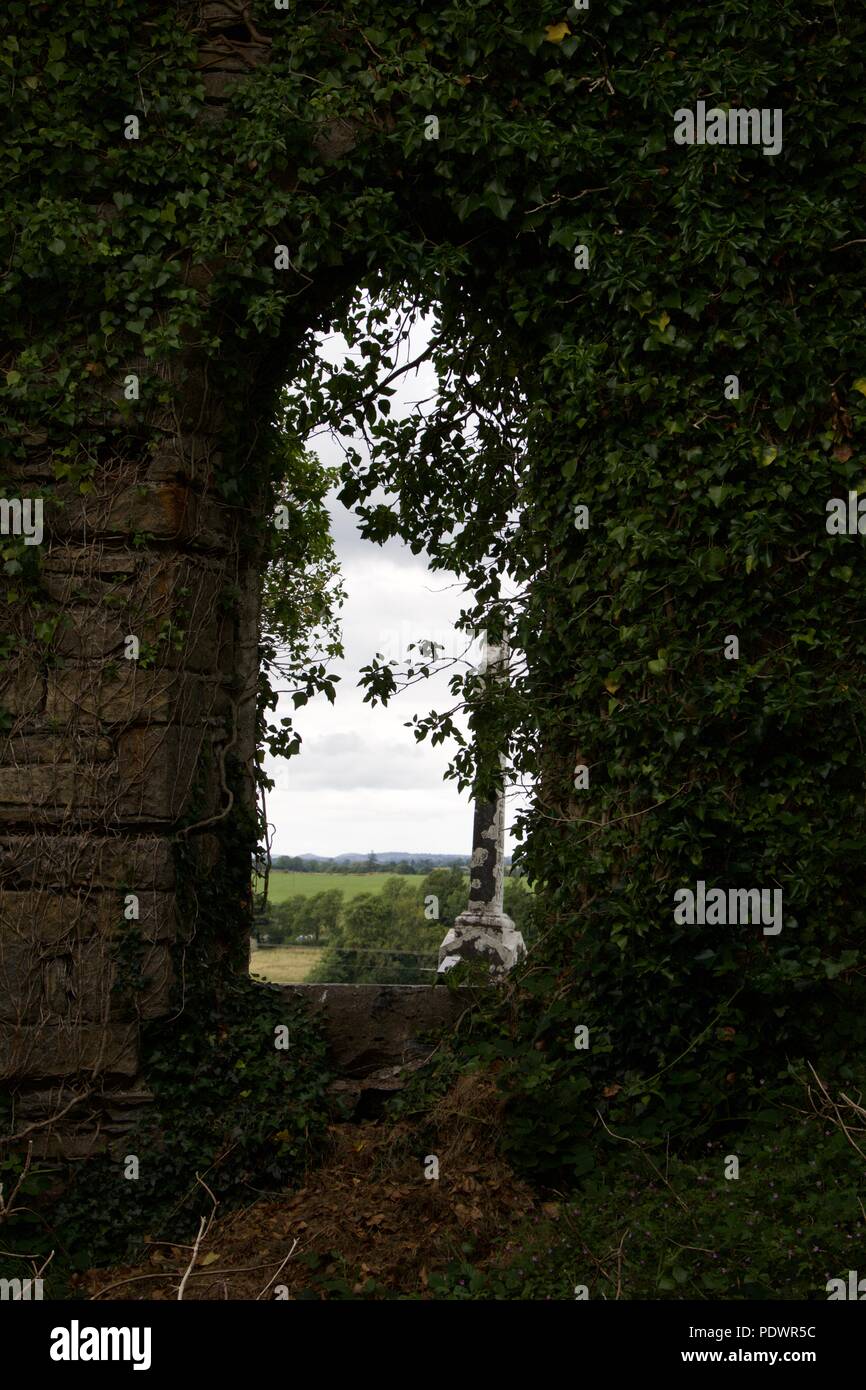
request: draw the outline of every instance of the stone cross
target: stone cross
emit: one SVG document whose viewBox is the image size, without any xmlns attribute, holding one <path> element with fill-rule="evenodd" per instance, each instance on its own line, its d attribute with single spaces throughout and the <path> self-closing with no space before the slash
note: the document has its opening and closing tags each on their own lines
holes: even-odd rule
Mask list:
<svg viewBox="0 0 866 1390">
<path fill-rule="evenodd" d="M 467 909 L 459 915 L 440 946 L 438 974 L 443 975 L 461 962 L 479 960 L 488 965 L 491 976 L 501 977 L 507 974 L 525 953 L 525 944 L 512 919 L 504 913 L 504 828 L 505 794 L 503 786 L 493 800 L 478 799 L 475 803 L 469 898 Z M 485 640 L 481 671 L 488 671 L 498 679 L 507 679 L 508 645 L 494 646 Z"/>
</svg>

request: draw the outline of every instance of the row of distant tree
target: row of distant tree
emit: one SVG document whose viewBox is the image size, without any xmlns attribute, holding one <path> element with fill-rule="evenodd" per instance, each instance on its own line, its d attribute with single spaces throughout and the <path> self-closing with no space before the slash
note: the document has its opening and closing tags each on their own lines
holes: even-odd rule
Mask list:
<svg viewBox="0 0 866 1390">
<path fill-rule="evenodd" d="M 467 883 L 464 871 L 457 867 L 433 869 L 420 883 L 396 875 L 388 878 L 377 893 L 363 893 L 347 901 L 339 888 L 308 897 L 295 896 L 279 904 L 269 904 L 257 917 L 255 933 L 262 945 L 293 944 L 307 941 L 325 946 L 322 955 L 307 978 L 311 982 L 344 983 L 429 983 L 436 970 L 439 946 L 448 928 L 467 905 Z M 505 879 L 505 910 L 530 941 L 533 897 L 521 879 Z"/>
<path fill-rule="evenodd" d="M 364 858 L 348 861 L 307 859 L 295 856 L 275 856 L 271 862 L 271 870 L 305 873 L 361 874 L 386 871 L 395 875 L 425 874 L 442 864 L 435 856 L 422 856 L 394 861 L 378 859 L 374 852 Z M 454 866 L 467 869 L 470 862 L 468 858 L 449 860 L 447 867 Z"/>
</svg>

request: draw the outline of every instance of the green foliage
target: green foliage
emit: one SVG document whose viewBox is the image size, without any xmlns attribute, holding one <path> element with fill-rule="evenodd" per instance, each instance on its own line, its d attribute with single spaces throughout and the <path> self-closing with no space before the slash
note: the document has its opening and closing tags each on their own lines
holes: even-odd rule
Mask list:
<svg viewBox="0 0 866 1390">
<path fill-rule="evenodd" d="M 197 924 L 191 942 L 179 942 L 175 950 L 175 993 L 170 1014 L 141 1026 L 141 1078 L 154 1103 L 143 1107 L 138 1125 L 102 1153 L 70 1167 L 51 1160 L 34 1163 L 20 1191 L 32 1201 L 3 1228 L 3 1249 L 45 1256 L 55 1249 L 46 1287 L 49 1296 L 61 1296 L 71 1273 L 97 1263 L 140 1256 L 144 1236 L 183 1239 L 213 1207 L 213 1198 L 226 1209 L 297 1182 L 320 1146 L 330 1114 L 326 1089 L 333 1077 L 321 1026 L 310 1019 L 302 1003 L 247 977 L 246 899 L 249 879 L 248 840 L 235 828 L 218 827 L 221 844 L 219 873 L 198 873 L 194 851 L 182 844 L 177 848 L 180 920 Z M 133 937 L 120 965 L 134 973 L 140 942 Z M 13 1187 L 24 1161 L 19 1152 L 10 1160 L 8 1184 Z M 139 1178 L 124 1177 L 125 1156 L 139 1158 Z M 276 1047 L 276 1028 L 288 1027 L 288 1048 Z"/>
<path fill-rule="evenodd" d="M 281 943 L 304 939 L 318 942 L 321 936 L 328 938 L 334 937 L 338 929 L 338 923 L 343 904 L 343 894 L 338 890 L 331 890 L 319 894 L 291 898 L 281 903 L 269 906 L 266 917 L 259 927 L 259 935 L 264 934 L 270 942 Z"/>
<path fill-rule="evenodd" d="M 513 920 L 517 930 L 522 934 L 528 947 L 534 945 L 536 925 L 536 905 L 524 879 L 508 876 L 504 883 L 504 913 Z"/>
<path fill-rule="evenodd" d="M 826 1283 L 854 1268 L 863 1224 L 857 1198 L 861 1163 L 839 1130 L 823 1131 L 815 1122 L 785 1123 L 771 1110 L 751 1132 L 709 1145 L 700 1159 L 647 1164 L 631 1151 L 625 1156 L 608 1143 L 604 1167 L 584 1181 L 569 1200 L 541 1212 L 501 1248 L 483 1271 L 475 1268 L 469 1258 L 430 1278 L 434 1297 L 457 1300 L 574 1300 L 576 1286 L 585 1285 L 590 1299 L 804 1300 L 826 1301 Z M 724 1178 L 726 1155 L 740 1156 L 740 1178 Z"/>
<path fill-rule="evenodd" d="M 42 7 L 11 0 L 5 11 L 9 117 L 2 292 L 8 327 L 0 396 L 0 465 L 25 462 L 28 438 L 46 431 L 57 466 L 58 505 L 92 487 L 96 462 L 156 452 L 161 432 L 110 396 L 131 360 L 144 360 L 142 400 L 173 406 L 171 376 L 191 342 L 207 345 L 228 422 L 217 494 L 251 518 L 244 545 L 260 548 L 284 479 L 301 520 L 290 542 L 311 564 L 310 612 L 333 645 L 337 593 L 321 522 L 321 479 L 299 450 L 314 426 L 364 433 L 373 457 L 347 443 L 341 494 L 374 542 L 398 535 L 467 585 L 466 627 L 510 628 L 515 660 L 508 688 L 455 673 L 452 693 L 469 710 L 469 740 L 449 712 L 416 721 L 416 736 L 457 743 L 452 772 L 460 785 L 491 789 L 502 747 L 533 796 L 521 824 L 521 857 L 544 917 L 530 971 L 486 1037 L 512 1091 L 511 1142 L 528 1171 L 578 1171 L 594 1103 L 611 1099 L 610 1120 L 639 1135 L 699 1134 L 761 1104 L 762 1079 L 775 1085 L 792 1059 L 824 1053 L 843 1076 L 862 1064 L 866 747 L 859 735 L 866 585 L 862 538 L 826 534 L 825 502 L 862 484 L 866 357 L 861 236 L 865 12 L 858 1 L 750 0 L 668 7 L 621 0 L 576 17 L 562 42 L 548 42 L 546 16 L 524 0 L 425 8 L 358 0 L 340 10 L 300 3 L 283 15 L 261 0 L 249 14 L 272 40 L 270 62 L 235 89 L 223 121 L 207 121 L 195 30 L 179 8 L 85 0 Z M 784 110 L 784 151 L 674 146 L 673 111 L 707 95 L 724 102 Z M 676 927 L 672 893 L 699 878 L 714 885 L 783 888 L 783 934 L 765 939 L 756 927 Z M 394 418 L 388 378 L 403 340 L 393 316 L 406 307 L 429 316 L 440 395 L 432 407 Z M 387 907 L 367 899 L 350 908 L 352 943 L 416 939 L 409 899 L 394 891 Z M 344 332 L 354 353 L 337 367 L 319 360 L 316 330 Z M 18 550 L 3 548 L 12 597 L 51 619 L 20 580 Z M 368 695 L 386 699 L 396 686 L 393 670 L 371 663 Z M 334 166 L 325 137 L 349 130 L 355 146 Z M 575 1023 L 590 1027 L 590 1052 L 568 1051 Z M 328 693 L 327 663 L 315 659 L 305 679 Z M 125 113 L 141 114 L 143 138 L 123 141 Z M 264 341 L 274 351 L 251 381 L 250 359 Z M 575 762 L 590 766 L 589 790 L 573 790 Z M 291 271 L 274 269 L 276 243 L 291 247 Z M 427 113 L 441 115 L 440 140 L 424 140 Z M 740 636 L 738 663 L 721 654 L 728 633 Z M 188 282 L 187 266 L 206 272 L 207 296 Z M 590 271 L 574 267 L 575 244 L 589 247 Z M 280 377 L 291 374 L 288 394 L 276 429 Z M 730 372 L 742 383 L 738 402 L 722 394 Z M 573 527 L 577 504 L 589 507 L 589 530 Z M 262 733 L 272 691 L 262 687 Z"/>
<path fill-rule="evenodd" d="M 327 1116 L 326 1087 L 330 1077 L 324 1039 L 298 1002 L 287 1002 L 276 990 L 239 980 L 215 994 L 193 989 L 180 1020 L 154 1022 L 145 1030 L 143 1054 L 144 1078 L 155 1099 L 137 1127 L 110 1150 L 64 1171 L 56 1162 L 35 1163 L 21 1188 L 15 1216 L 3 1229 L 3 1250 L 44 1257 L 56 1251 L 47 1274 L 47 1296 L 63 1296 L 70 1273 L 95 1264 L 141 1257 L 143 1237 L 184 1239 L 214 1207 L 208 1189 L 225 1209 L 254 1199 L 262 1191 L 283 1189 L 298 1182 L 323 1136 Z M 6 1192 L 13 1189 L 23 1166 L 20 1154 L 0 1167 Z M 123 1176 L 127 1154 L 139 1157 L 139 1177 L 132 1181 Z M 289 1049 L 275 1049 L 275 1026 L 289 1027 Z M 2 1262 L 4 1275 L 14 1273 L 15 1259 Z"/>
<path fill-rule="evenodd" d="M 334 913 L 331 892 L 309 900 L 299 898 L 271 911 L 280 936 L 274 938 L 273 927 L 267 927 L 272 939 L 290 940 L 302 931 L 316 933 L 315 921 L 328 940 L 325 952 L 308 977 L 310 981 L 339 983 L 434 984 L 439 945 L 457 916 L 467 908 L 468 880 L 461 869 L 440 867 L 431 871 L 422 881 L 396 876 L 386 878 L 379 895 L 361 894 L 343 905 L 341 912 Z M 533 900 L 522 881 L 508 879 L 506 883 L 506 911 L 513 914 L 518 927 L 528 924 Z"/>
<path fill-rule="evenodd" d="M 452 926 L 456 917 L 465 910 L 468 897 L 468 886 L 467 877 L 461 869 L 453 867 L 433 869 L 424 879 L 420 887 L 420 897 L 423 903 L 429 896 L 436 899 L 435 906 L 440 927 L 443 932 Z"/>
<path fill-rule="evenodd" d="M 515 1047 L 547 1039 L 550 1013 L 537 982 L 605 1045 L 587 1064 L 620 1088 L 620 1108 L 629 1125 L 698 1130 L 756 1103 L 763 1073 L 784 1074 L 787 1059 L 820 1053 L 852 1067 L 862 1045 L 864 912 L 858 849 L 866 830 L 857 688 L 865 654 L 859 618 L 866 594 L 861 537 L 827 536 L 825 502 L 861 485 L 866 347 L 856 189 L 861 178 L 862 12 L 849 6 L 845 19 L 793 3 L 727 6 L 710 27 L 697 7 L 664 17 L 651 7 L 626 4 L 582 24 L 562 46 L 530 42 L 509 75 L 505 53 L 517 34 L 499 14 L 499 48 L 485 45 L 487 12 L 472 13 L 485 97 L 473 106 L 474 76 L 454 136 L 458 145 L 484 134 L 496 156 L 496 187 L 477 185 L 451 195 L 468 234 L 483 237 L 488 259 L 438 274 L 429 304 L 441 397 L 427 413 L 372 423 L 373 467 L 356 460 L 344 488 L 373 540 L 396 533 L 464 577 L 474 594 L 466 625 L 502 624 L 504 572 L 521 588 L 509 611 L 514 658 L 510 688 L 484 690 L 475 675 L 454 676 L 452 691 L 469 709 L 473 740 L 464 742 L 450 713 L 418 721 L 417 736 L 457 740 L 453 771 L 460 785 L 490 786 L 507 743 L 516 780 L 536 784 L 520 857 L 548 915 L 539 975 Z M 726 101 L 784 110 L 784 152 L 673 146 L 673 111 L 709 92 Z M 687 927 L 673 923 L 673 891 L 700 878 L 709 885 L 781 887 L 786 921 L 781 936 L 767 939 L 755 925 Z M 361 361 L 327 383 L 336 413 L 360 425 L 359 392 L 374 376 Z M 392 670 L 372 664 L 366 676 L 370 698 L 387 699 L 396 686 Z M 385 353 L 381 321 L 359 303 L 349 332 L 374 336 Z M 575 268 L 570 253 L 577 242 L 590 247 L 590 273 Z M 590 767 L 589 790 L 573 790 L 575 763 Z M 740 661 L 722 655 L 728 633 L 740 638 Z M 376 486 L 400 491 L 393 508 L 372 496 Z M 740 399 L 725 399 L 725 377 L 739 376 Z M 574 528 L 576 505 L 589 508 L 589 530 Z M 563 1115 L 574 1086 L 563 1058 Z M 461 182 L 456 158 L 443 176 Z"/>
<path fill-rule="evenodd" d="M 387 879 L 379 895 L 361 894 L 346 904 L 320 960 L 308 976 L 308 980 L 335 983 L 374 983 L 383 984 L 434 983 L 438 949 L 443 934 L 442 923 L 424 916 L 424 895 L 431 880 L 440 875 L 462 877 L 459 871 L 436 870 L 424 880 L 420 890 L 414 881 L 397 876 Z"/>
<path fill-rule="evenodd" d="M 260 651 L 263 709 L 276 709 L 278 692 L 292 694 L 295 709 L 307 703 L 314 694 L 323 692 L 333 704 L 336 678 L 329 673 L 328 663 L 342 655 L 338 612 L 345 598 L 330 533 L 329 518 L 324 499 L 337 474 L 323 467 L 315 455 L 299 447 L 291 435 L 281 432 L 273 442 L 278 455 L 272 465 L 279 482 L 276 490 L 277 524 L 270 529 L 261 598 Z M 275 756 L 289 757 L 299 751 L 301 742 L 290 717 L 281 718 L 279 725 L 263 723 L 262 747 Z M 260 768 L 260 778 L 267 788 L 274 785 Z"/>
<path fill-rule="evenodd" d="M 91 1161 L 77 1177 L 54 1217 L 66 1240 L 81 1239 L 88 1261 L 117 1257 L 127 1244 L 139 1241 L 145 1229 L 155 1236 L 163 1230 L 194 1229 L 199 1215 L 211 1211 L 211 1201 L 195 1175 L 201 1176 L 218 1198 L 229 1206 L 263 1191 L 291 1186 L 301 1177 L 326 1120 L 325 1087 L 328 1077 L 324 1041 L 308 1021 L 301 1004 L 287 1002 L 274 993 L 244 981 L 210 1002 L 193 1000 L 182 1024 L 153 1024 L 145 1040 L 144 1068 L 155 1097 L 156 1115 L 145 1120 L 140 1132 L 124 1139 L 124 1152 L 138 1154 L 142 1173 L 137 1183 L 121 1181 L 117 1157 Z M 290 1049 L 281 1052 L 274 1047 L 275 1025 L 289 1026 Z M 98 1227 L 86 1213 L 87 1202 L 98 1203 L 102 1215 Z"/>
</svg>

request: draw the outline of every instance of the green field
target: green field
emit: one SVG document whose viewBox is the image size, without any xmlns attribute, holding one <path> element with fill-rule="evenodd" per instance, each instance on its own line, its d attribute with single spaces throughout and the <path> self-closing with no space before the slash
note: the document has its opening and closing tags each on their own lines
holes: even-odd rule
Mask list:
<svg viewBox="0 0 866 1390">
<path fill-rule="evenodd" d="M 346 902 L 364 893 L 378 894 L 386 880 L 395 875 L 387 872 L 375 872 L 359 874 L 342 874 L 330 872 L 305 873 L 273 870 L 269 878 L 269 900 L 276 905 L 292 897 L 302 896 L 307 897 L 335 889 L 342 892 Z M 423 874 L 409 875 L 396 875 L 411 882 L 422 882 Z"/>
</svg>

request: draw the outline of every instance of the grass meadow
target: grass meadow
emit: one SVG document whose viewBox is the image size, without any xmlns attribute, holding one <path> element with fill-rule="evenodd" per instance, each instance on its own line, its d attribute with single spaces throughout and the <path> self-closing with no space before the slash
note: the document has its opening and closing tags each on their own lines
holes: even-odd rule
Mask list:
<svg viewBox="0 0 866 1390">
<path fill-rule="evenodd" d="M 379 894 L 387 879 L 395 875 L 389 872 L 375 872 L 360 874 L 342 874 L 324 871 L 309 873 L 272 870 L 269 879 L 269 901 L 276 905 L 296 897 L 311 897 L 323 892 L 335 889 L 341 892 L 346 903 L 364 893 Z M 322 954 L 322 948 L 304 946 L 278 946 L 260 949 L 252 942 L 250 973 L 273 983 L 284 984 L 302 983 Z M 424 875 L 400 875 L 420 883 Z"/>
<path fill-rule="evenodd" d="M 335 889 L 342 892 L 346 902 L 364 893 L 378 893 L 387 879 L 396 876 L 391 872 L 375 872 L 359 874 L 344 874 L 328 872 L 305 873 L 288 871 L 272 870 L 269 879 L 269 900 L 276 905 L 290 898 L 301 896 L 308 897 Z M 424 874 L 399 875 L 420 883 Z"/>
<path fill-rule="evenodd" d="M 312 967 L 317 964 L 322 954 L 322 948 L 302 946 L 278 946 L 261 949 L 253 941 L 250 960 L 250 976 L 266 979 L 270 983 L 285 984 L 303 983 Z"/>
</svg>

